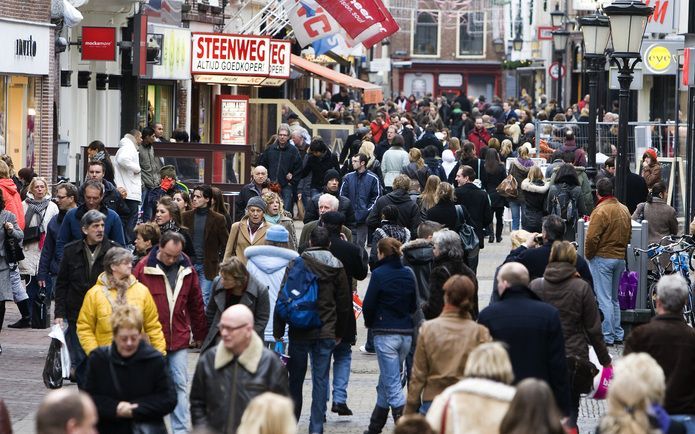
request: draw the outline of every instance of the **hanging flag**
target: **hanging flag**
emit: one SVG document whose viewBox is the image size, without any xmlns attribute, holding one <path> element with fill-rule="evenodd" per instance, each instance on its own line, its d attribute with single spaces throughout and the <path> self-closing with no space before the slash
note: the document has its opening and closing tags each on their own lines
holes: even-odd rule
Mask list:
<svg viewBox="0 0 695 434">
<path fill-rule="evenodd" d="M 288 18 L 298 42 L 302 47 L 306 47 L 316 41 L 320 40 L 336 33 L 341 29 L 339 24 L 321 7 L 312 0 L 303 0 L 298 2 L 288 11 Z"/>
<path fill-rule="evenodd" d="M 318 4 L 327 12 L 331 15 L 353 40 L 358 43 L 362 42 L 368 48 L 398 30 L 398 26 L 389 12 L 384 6 L 381 0 L 347 0 L 343 1 L 327 0 L 313 0 Z M 365 42 L 370 40 L 370 44 Z"/>
<path fill-rule="evenodd" d="M 361 41 L 366 48 L 369 48 L 379 42 L 395 33 L 399 30 L 399 26 L 392 16 L 389 12 L 385 10 L 384 13 L 386 19 L 380 23 L 381 29 L 378 33 L 362 41 Z"/>
</svg>

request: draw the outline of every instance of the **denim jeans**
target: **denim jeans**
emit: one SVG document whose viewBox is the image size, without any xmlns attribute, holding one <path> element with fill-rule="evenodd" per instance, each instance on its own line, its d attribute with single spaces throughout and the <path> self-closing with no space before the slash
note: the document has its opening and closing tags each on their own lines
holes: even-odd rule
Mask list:
<svg viewBox="0 0 695 434">
<path fill-rule="evenodd" d="M 29 298 L 26 290 L 22 282 L 20 274 L 17 268 L 9 271 L 14 303 L 20 302 Z"/>
<path fill-rule="evenodd" d="M 137 223 L 139 210 L 140 202 L 133 200 L 125 199 L 125 203 L 128 207 L 129 211 L 128 215 L 123 218 L 122 221 L 123 228 L 126 244 L 133 244 L 135 238 L 134 229 Z"/>
<path fill-rule="evenodd" d="M 406 402 L 406 398 L 401 381 L 401 373 L 405 359 L 410 349 L 412 339 L 412 335 L 374 335 L 374 341 L 379 369 L 379 376 L 377 388 L 377 400 L 376 405 L 381 408 L 398 407 L 404 406 Z"/>
<path fill-rule="evenodd" d="M 511 210 L 512 218 L 512 230 L 519 230 L 520 226 L 521 213 L 523 212 L 523 207 L 521 202 L 517 200 L 509 200 L 509 206 Z"/>
<path fill-rule="evenodd" d="M 347 393 L 351 364 L 351 351 L 352 351 L 350 342 L 343 340 L 333 349 L 333 379 L 332 383 L 333 387 L 332 400 L 333 403 L 339 403 L 343 404 L 347 403 Z"/>
<path fill-rule="evenodd" d="M 167 353 L 167 366 L 175 388 L 177 397 L 177 404 L 174 410 L 170 415 L 170 418 L 173 434 L 184 434 L 188 433 L 189 412 L 189 405 L 187 395 L 188 385 L 187 362 L 187 357 L 188 353 L 187 349 L 182 349 L 177 351 L 171 351 Z"/>
<path fill-rule="evenodd" d="M 288 184 L 283 186 L 281 191 L 281 195 L 283 202 L 284 209 L 294 215 L 293 208 L 293 185 Z"/>
<path fill-rule="evenodd" d="M 425 416 L 429 410 L 431 406 L 433 401 L 423 401 L 421 404 L 421 405 L 418 412 L 422 415 Z"/>
<path fill-rule="evenodd" d="M 604 340 L 608 345 L 624 339 L 624 332 L 620 325 L 621 319 L 621 314 L 617 296 L 620 276 L 625 268 L 625 263 L 624 259 L 617 259 L 609 258 L 595 257 L 589 261 L 590 270 L 593 277 L 595 290 L 600 309 L 604 316 L 602 324 L 602 329 Z"/>
<path fill-rule="evenodd" d="M 295 405 L 295 416 L 298 421 L 301 414 L 303 399 L 302 391 L 307 369 L 307 358 L 311 358 L 312 397 L 309 433 L 323 433 L 324 418 L 327 410 L 328 388 L 328 379 L 330 371 L 330 361 L 333 350 L 336 345 L 334 339 L 296 340 L 289 339 L 289 357 L 288 366 L 290 395 Z"/>
<path fill-rule="evenodd" d="M 76 333 L 76 321 L 68 321 L 64 319 L 67 323 L 67 329 L 65 332 L 65 337 L 71 363 L 71 369 L 74 371 L 78 386 L 81 390 L 86 379 L 87 357 L 79 341 L 79 339 Z"/>
<path fill-rule="evenodd" d="M 211 297 L 212 287 L 211 289 L 212 281 L 205 278 L 204 265 L 202 264 L 194 264 L 194 268 L 198 276 L 199 282 L 201 289 L 202 299 L 206 308 Z"/>
<path fill-rule="evenodd" d="M 684 424 L 687 434 L 695 434 L 695 415 L 672 415 L 669 417 L 673 420 Z"/>
</svg>

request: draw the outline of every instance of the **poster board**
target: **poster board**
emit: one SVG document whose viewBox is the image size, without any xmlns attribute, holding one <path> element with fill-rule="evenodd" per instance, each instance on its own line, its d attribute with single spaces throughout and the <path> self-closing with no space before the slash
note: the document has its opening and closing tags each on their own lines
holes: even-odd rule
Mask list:
<svg viewBox="0 0 695 434">
<path fill-rule="evenodd" d="M 216 108 L 217 120 L 215 132 L 215 143 L 226 145 L 246 145 L 248 138 L 248 122 L 249 100 L 248 96 L 238 95 L 218 95 Z"/>
</svg>

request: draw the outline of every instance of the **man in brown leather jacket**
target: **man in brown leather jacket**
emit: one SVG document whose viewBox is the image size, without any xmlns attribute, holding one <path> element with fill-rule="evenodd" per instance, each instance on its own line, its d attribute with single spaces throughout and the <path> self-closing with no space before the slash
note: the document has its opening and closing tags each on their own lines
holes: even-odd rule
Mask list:
<svg viewBox="0 0 695 434">
<path fill-rule="evenodd" d="M 222 315 L 219 325 L 221 340 L 217 346 L 203 353 L 199 359 L 193 379 L 190 400 L 192 424 L 194 428 L 208 428 L 218 432 L 235 432 L 246 407 L 253 398 L 265 392 L 271 392 L 285 396 L 289 395 L 287 372 L 280 360 L 272 351 L 264 347 L 262 339 L 253 331 L 254 320 L 252 312 L 244 305 L 237 304 L 228 308 Z"/>
</svg>

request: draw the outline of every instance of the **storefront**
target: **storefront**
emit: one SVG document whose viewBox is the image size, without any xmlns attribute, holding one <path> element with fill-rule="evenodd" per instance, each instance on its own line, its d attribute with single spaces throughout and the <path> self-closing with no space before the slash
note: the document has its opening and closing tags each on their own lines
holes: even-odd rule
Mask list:
<svg viewBox="0 0 695 434">
<path fill-rule="evenodd" d="M 53 128 L 51 124 L 45 120 L 52 118 L 52 99 L 43 92 L 48 86 L 51 79 L 49 73 L 51 30 L 49 25 L 1 19 L 0 46 L 7 47 L 0 58 L 0 152 L 10 154 L 16 168 L 27 167 L 38 167 L 38 160 L 42 157 L 38 147 L 47 145 L 51 148 L 43 156 L 49 172 L 51 167 L 52 133 L 41 126 Z"/>
<path fill-rule="evenodd" d="M 502 85 L 501 64 L 497 61 L 419 61 L 413 60 L 410 65 L 399 68 L 393 68 L 398 70 L 397 75 L 394 79 L 406 95 L 414 95 L 419 98 L 428 94 L 437 95 L 444 95 L 450 98 L 454 98 L 462 92 L 469 96 L 476 96 L 485 95 L 490 101 L 494 95 L 501 95 Z"/>
</svg>

